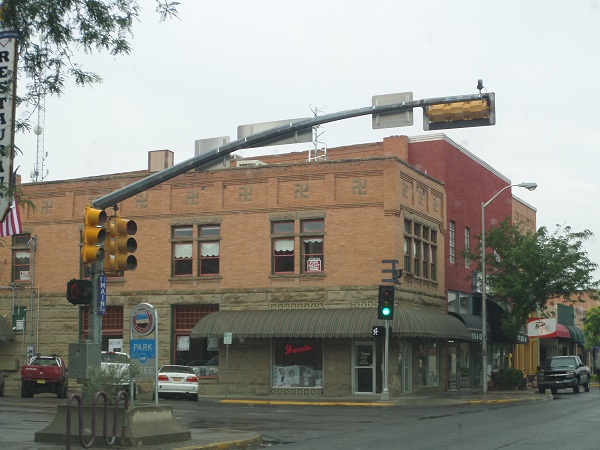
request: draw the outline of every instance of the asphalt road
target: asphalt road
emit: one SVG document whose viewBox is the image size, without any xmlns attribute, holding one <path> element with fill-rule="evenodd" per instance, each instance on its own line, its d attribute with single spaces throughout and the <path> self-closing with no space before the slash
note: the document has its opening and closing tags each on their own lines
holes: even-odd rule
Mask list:
<svg viewBox="0 0 600 450">
<path fill-rule="evenodd" d="M 257 432 L 263 435 L 267 446 L 284 450 L 342 449 L 347 450 L 378 449 L 384 450 L 409 449 L 461 449 L 509 449 L 516 450 L 537 448 L 552 449 L 600 449 L 600 431 L 598 416 L 600 401 L 600 388 L 587 393 L 574 394 L 568 390 L 560 391 L 553 401 L 540 401 L 500 404 L 472 404 L 437 406 L 411 405 L 383 407 L 334 406 L 249 405 L 202 402 L 196 403 L 183 400 L 160 401 L 174 407 L 176 418 L 187 428 L 210 428 L 243 430 Z M 56 404 L 65 401 L 44 394 L 30 399 L 15 397 L 0 398 L 0 434 L 3 438 L 0 447 L 11 448 L 10 441 L 21 432 L 43 429 L 53 418 Z"/>
</svg>

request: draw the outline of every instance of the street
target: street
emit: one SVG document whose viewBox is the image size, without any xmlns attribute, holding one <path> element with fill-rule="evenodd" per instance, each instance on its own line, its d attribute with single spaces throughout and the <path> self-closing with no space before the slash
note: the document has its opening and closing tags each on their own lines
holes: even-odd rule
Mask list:
<svg viewBox="0 0 600 450">
<path fill-rule="evenodd" d="M 174 407 L 176 418 L 187 428 L 220 428 L 253 431 L 261 434 L 265 440 L 263 447 L 293 449 L 433 449 L 525 449 L 538 448 L 555 449 L 564 448 L 597 449 L 600 441 L 600 432 L 597 425 L 597 412 L 600 399 L 600 392 L 597 388 L 588 393 L 574 394 L 568 390 L 561 390 L 552 401 L 531 401 L 501 404 L 471 404 L 444 406 L 430 406 L 424 405 L 375 407 L 349 406 L 309 406 L 224 404 L 201 401 L 197 403 L 182 400 L 160 401 Z M 3 437 L 3 448 L 10 448 L 20 430 L 41 430 L 52 420 L 56 404 L 63 402 L 50 394 L 42 394 L 29 400 L 14 396 L 0 398 L 0 432 Z"/>
</svg>

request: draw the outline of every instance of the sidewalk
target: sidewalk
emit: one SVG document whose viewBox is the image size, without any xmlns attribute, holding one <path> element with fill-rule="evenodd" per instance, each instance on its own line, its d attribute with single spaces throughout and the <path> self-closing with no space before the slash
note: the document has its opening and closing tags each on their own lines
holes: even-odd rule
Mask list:
<svg viewBox="0 0 600 450">
<path fill-rule="evenodd" d="M 405 405 L 418 406 L 441 406 L 467 404 L 497 404 L 527 401 L 545 401 L 554 399 L 551 394 L 540 394 L 530 389 L 526 391 L 489 391 L 486 395 L 476 390 L 430 394 L 409 395 L 393 398 L 388 401 L 381 401 L 381 395 L 372 395 L 335 398 L 269 397 L 249 397 L 231 396 L 226 398 L 217 396 L 201 396 L 198 402 L 209 402 L 227 404 L 284 405 L 371 407 L 381 407 L 386 408 Z M 262 439 L 259 433 L 229 429 L 191 429 L 191 440 L 167 444 L 144 446 L 148 450 L 211 450 L 234 449 L 261 445 Z M 14 432 L 10 439 L 0 443 L 0 447 L 15 450 L 57 450 L 65 448 L 54 444 L 33 441 L 35 434 L 39 429 L 23 428 Z M 99 437 L 91 448 L 107 448 L 99 445 L 103 440 Z M 140 400 L 151 403 L 150 397 L 142 393 Z M 78 444 L 73 444 L 71 448 L 75 450 L 82 447 Z M 115 445 L 111 448 L 127 448 Z M 11 402 L 5 404 L 10 407 Z"/>
</svg>

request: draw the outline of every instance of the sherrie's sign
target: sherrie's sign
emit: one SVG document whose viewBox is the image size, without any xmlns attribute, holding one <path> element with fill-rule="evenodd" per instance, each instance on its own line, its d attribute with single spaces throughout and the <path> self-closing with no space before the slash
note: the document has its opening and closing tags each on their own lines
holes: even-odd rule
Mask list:
<svg viewBox="0 0 600 450">
<path fill-rule="evenodd" d="M 17 33 L 11 30 L 4 28 L 4 23 L 0 21 L 0 142 L 0 183 L 6 187 L 12 185 L 14 152 L 13 148 L 15 127 L 15 111 L 16 107 L 15 96 L 16 92 L 17 56 Z M 5 191 L 0 189 L 0 221 L 3 220 L 10 207 L 11 197 L 4 195 Z"/>
</svg>

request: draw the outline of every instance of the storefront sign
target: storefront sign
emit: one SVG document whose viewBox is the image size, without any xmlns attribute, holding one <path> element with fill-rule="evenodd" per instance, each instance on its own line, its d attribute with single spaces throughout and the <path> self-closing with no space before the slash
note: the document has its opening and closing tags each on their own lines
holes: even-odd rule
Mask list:
<svg viewBox="0 0 600 450">
<path fill-rule="evenodd" d="M 285 344 L 285 353 L 283 353 L 287 356 L 288 355 L 307 352 L 312 350 L 312 347 L 308 344 L 306 344 L 300 347 L 295 347 L 291 344 L 287 344 L 286 346 Z"/>
<path fill-rule="evenodd" d="M 557 331 L 557 318 L 534 318 L 533 319 L 529 319 L 527 327 L 527 335 L 530 337 L 542 337 L 553 334 Z"/>
<path fill-rule="evenodd" d="M 0 182 L 6 186 L 12 186 L 14 151 L 13 147 L 15 127 L 15 101 L 17 65 L 17 33 L 11 30 L 4 28 L 4 23 L 0 21 L 0 82 L 5 83 L 6 89 L 0 93 Z M 5 216 L 9 209 L 12 198 L 4 195 L 0 195 L 0 221 L 4 220 Z"/>
</svg>

